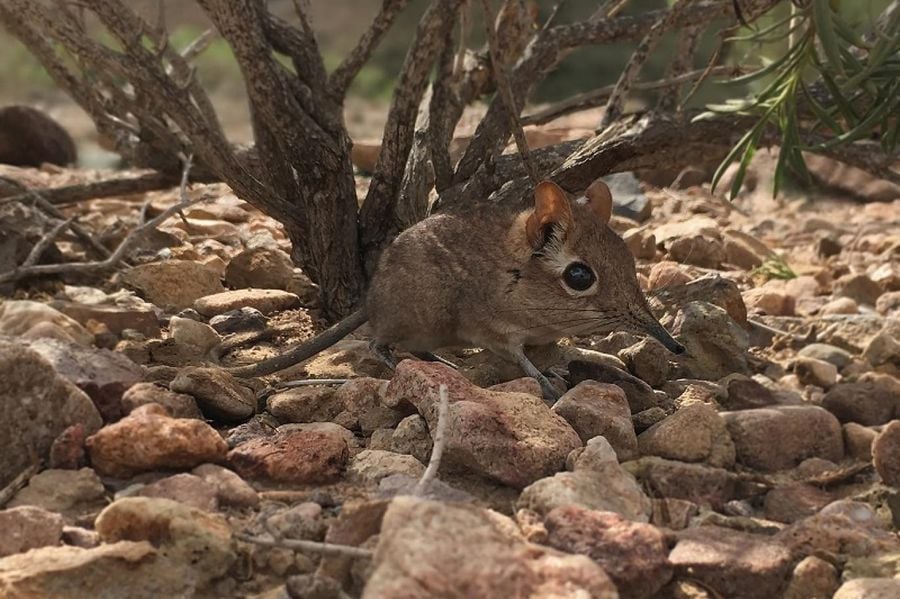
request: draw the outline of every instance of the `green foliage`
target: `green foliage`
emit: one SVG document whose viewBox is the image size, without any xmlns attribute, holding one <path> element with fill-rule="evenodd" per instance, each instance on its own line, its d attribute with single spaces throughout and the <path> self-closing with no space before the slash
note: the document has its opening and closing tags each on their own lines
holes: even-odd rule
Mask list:
<svg viewBox="0 0 900 599">
<path fill-rule="evenodd" d="M 768 128 L 774 126 L 780 133 L 780 151 L 774 175 L 774 195 L 782 188 L 788 171 L 804 180 L 809 178 L 802 153 L 821 151 L 878 135 L 885 153 L 895 153 L 900 122 L 900 11 L 894 11 L 881 31 L 872 30 L 867 38 L 845 13 L 841 13 L 838 0 L 811 0 L 792 4 L 790 13 L 747 35 L 731 38 L 733 42 L 763 45 L 787 41 L 786 49 L 757 70 L 730 82 L 734 84 L 755 84 L 762 87 L 748 98 L 708 105 L 709 111 L 696 118 L 703 119 L 726 113 L 753 115 L 759 119 L 731 150 L 714 175 L 712 185 L 716 186 L 730 163 L 739 161 L 739 168 L 729 194 L 734 198 L 741 186 L 748 167 Z M 805 141 L 811 133 L 821 140 L 811 144 Z M 814 86 L 819 89 L 824 87 L 827 93 L 813 93 Z"/>
<path fill-rule="evenodd" d="M 797 278 L 797 275 L 782 257 L 772 254 L 767 260 L 750 272 L 752 278 L 764 281 L 775 279 L 787 280 Z"/>
</svg>

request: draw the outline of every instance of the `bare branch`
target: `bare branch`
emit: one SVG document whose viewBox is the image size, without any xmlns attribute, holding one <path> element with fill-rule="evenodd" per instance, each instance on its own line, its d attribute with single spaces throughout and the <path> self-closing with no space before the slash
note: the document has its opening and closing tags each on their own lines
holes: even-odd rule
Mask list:
<svg viewBox="0 0 900 599">
<path fill-rule="evenodd" d="M 357 45 L 330 76 L 328 82 L 328 90 L 336 97 L 343 97 L 346 93 L 352 82 L 398 16 L 408 4 L 410 0 L 383 0 L 382 6 L 369 28 L 358 41 Z"/>
<path fill-rule="evenodd" d="M 446 432 L 449 425 L 449 403 L 448 390 L 446 386 L 442 384 L 439 388 L 439 400 L 437 420 L 433 436 L 433 445 L 431 454 L 428 465 L 413 491 L 413 495 L 418 496 L 425 494 L 430 483 L 437 475 L 446 444 Z"/>
<path fill-rule="evenodd" d="M 181 51 L 181 56 L 185 62 L 190 63 L 209 47 L 212 42 L 216 39 L 217 35 L 214 29 L 211 28 L 204 31 Z"/>
<path fill-rule="evenodd" d="M 539 182 L 539 174 L 530 156 L 527 141 L 519 119 L 520 108 L 512 91 L 506 71 L 506 65 L 501 62 L 503 58 L 500 51 L 495 31 L 491 24 L 496 18 L 492 13 L 488 0 L 481 0 L 482 7 L 485 18 L 485 27 L 498 93 L 504 103 L 518 151 L 527 170 L 534 183 Z"/>
<path fill-rule="evenodd" d="M 671 29 L 676 20 L 691 2 L 691 0 L 677 0 L 676 4 L 651 27 L 634 52 L 625 68 L 621 74 L 607 102 L 606 107 L 597 130 L 601 131 L 620 118 L 623 112 L 625 99 L 638 75 L 663 34 Z"/>
<path fill-rule="evenodd" d="M 269 547 L 275 547 L 314 552 L 326 555 L 336 555 L 356 558 L 371 559 L 374 554 L 371 550 L 358 547 L 297 539 L 277 539 L 273 537 L 255 536 L 238 532 L 234 536 L 239 540 L 258 545 Z"/>
<path fill-rule="evenodd" d="M 135 177 L 117 178 L 88 183 L 65 186 L 40 190 L 39 195 L 49 203 L 54 205 L 67 204 L 91 199 L 134 194 L 150 191 L 169 188 L 177 184 L 178 179 L 169 174 L 152 171 Z M 34 196 L 36 190 L 30 190 L 25 192 L 0 199 L 0 205 L 10 202 L 19 202 Z"/>
<path fill-rule="evenodd" d="M 682 75 L 690 71 L 694 57 L 703 29 L 699 27 L 689 27 L 679 30 L 677 40 L 675 57 L 667 69 L 666 78 L 671 79 Z M 657 110 L 675 111 L 682 109 L 679 101 L 682 85 L 679 83 L 664 90 L 660 95 L 657 105 Z"/>
<path fill-rule="evenodd" d="M 60 236 L 62 232 L 70 226 L 74 220 L 74 216 L 62 221 L 55 226 L 36 243 L 25 260 L 19 268 L 26 269 L 34 266 L 49 246 Z"/>
</svg>

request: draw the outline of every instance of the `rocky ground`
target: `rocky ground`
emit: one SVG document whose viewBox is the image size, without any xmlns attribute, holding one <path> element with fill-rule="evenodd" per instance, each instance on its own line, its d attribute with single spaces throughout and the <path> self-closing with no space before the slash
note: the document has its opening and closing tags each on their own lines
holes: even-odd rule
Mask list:
<svg viewBox="0 0 900 599">
<path fill-rule="evenodd" d="M 366 352 L 365 329 L 308 362 L 262 380 L 238 380 L 222 368 L 271 356 L 320 329 L 316 288 L 290 261 L 281 227 L 218 185 L 192 187 L 190 194 L 210 197 L 152 231 L 114 273 L 33 279 L 6 285 L 0 311 L 0 594 L 4 597 L 592 597 L 867 598 L 900 597 L 900 200 L 863 204 L 845 194 L 794 194 L 784 201 L 770 199 L 762 161 L 733 209 L 689 176 L 663 190 L 621 175 L 612 185 L 617 203 L 613 226 L 629 243 L 658 315 L 689 351 L 676 358 L 655 341 L 626 334 L 577 339 L 535 353 L 539 368 L 563 367 L 570 389 L 551 410 L 539 397 L 539 387 L 512 366 L 475 351 L 447 355 L 461 370 L 407 359 L 392 373 Z M 148 199 L 150 217 L 178 200 L 176 191 L 90 201 L 61 208 L 110 248 L 124 237 Z M 47 229 L 28 203 L 0 203 L 0 273 L 21 261 Z M 103 177 L 100 172 L 3 168 L 1 174 L 38 188 Z M 437 477 L 418 485 L 429 462 L 441 410 L 440 385 L 447 386 L 444 451 Z M 62 238 L 44 250 L 42 263 L 90 259 L 79 240 Z M 221 340 L 260 330 L 276 331 L 264 343 L 222 354 Z M 282 382 L 312 378 L 352 378 L 344 384 L 289 387 Z M 347 546 L 330 550 L 309 541 Z"/>
</svg>

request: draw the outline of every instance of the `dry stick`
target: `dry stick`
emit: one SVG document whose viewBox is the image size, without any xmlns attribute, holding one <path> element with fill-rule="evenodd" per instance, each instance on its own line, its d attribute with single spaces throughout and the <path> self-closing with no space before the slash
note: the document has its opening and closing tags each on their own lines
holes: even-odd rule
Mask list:
<svg viewBox="0 0 900 599">
<path fill-rule="evenodd" d="M 4 487 L 0 491 L 0 508 L 3 508 L 28 481 L 33 476 L 39 472 L 40 468 L 40 463 L 36 463 L 29 466 L 15 477 Z"/>
<path fill-rule="evenodd" d="M 676 4 L 659 19 L 650 29 L 639 44 L 619 78 L 607 103 L 606 108 L 600 123 L 597 128 L 597 133 L 601 132 L 623 115 L 624 102 L 636 78 L 649 56 L 655 48 L 661 36 L 668 31 L 673 23 L 690 3 L 690 0 L 678 0 Z"/>
<path fill-rule="evenodd" d="M 590 18 L 592 20 L 607 18 L 611 18 L 617 15 L 622 10 L 623 10 L 630 0 L 606 0 L 595 12 Z"/>
<path fill-rule="evenodd" d="M 179 179 L 171 174 L 157 172 L 151 172 L 134 177 L 118 178 L 95 182 L 44 189 L 39 192 L 31 190 L 15 195 L 0 198 L 0 205 L 11 202 L 23 201 L 38 194 L 49 204 L 67 204 L 92 199 L 123 195 L 129 195 L 168 188 L 176 185 Z"/>
<path fill-rule="evenodd" d="M 421 496 L 425 494 L 430 483 L 437 475 L 445 448 L 447 435 L 446 434 L 449 423 L 449 400 L 447 386 L 443 384 L 439 388 L 439 400 L 437 420 L 435 428 L 433 446 L 428 465 L 426 469 L 413 491 L 413 495 L 417 496 Z"/>
<path fill-rule="evenodd" d="M 537 169 L 531 158 L 525 134 L 519 119 L 519 110 L 505 69 L 505 65 L 500 62 L 496 33 L 492 24 L 496 19 L 489 4 L 489 0 L 481 0 L 485 21 L 485 28 L 495 80 L 497 84 L 497 92 L 504 102 L 517 148 L 530 178 L 536 184 L 541 180 Z"/>
<path fill-rule="evenodd" d="M 263 546 L 293 549 L 304 551 L 309 551 L 329 555 L 337 555 L 350 557 L 371 559 L 374 553 L 370 550 L 352 546 L 295 539 L 277 539 L 273 537 L 254 536 L 244 533 L 238 532 L 233 535 L 239 540 Z"/>
<path fill-rule="evenodd" d="M 192 157 L 188 157 L 185 163 L 180 190 L 181 200 L 152 219 L 132 230 L 112 253 L 104 261 L 37 265 L 26 267 L 21 266 L 11 271 L 4 273 L 0 273 L 0 283 L 4 283 L 34 276 L 68 273 L 88 273 L 100 271 L 113 267 L 125 258 L 126 252 L 149 231 L 157 226 L 186 207 L 210 199 L 204 195 L 192 200 L 187 198 L 186 189 Z"/>
<path fill-rule="evenodd" d="M 615 89 L 615 85 L 609 85 L 587 92 L 581 93 L 522 117 L 520 121 L 522 125 L 539 125 L 544 124 L 566 115 L 602 105 L 609 97 Z M 653 91 L 677 86 L 684 83 L 690 82 L 710 74 L 715 75 L 727 75 L 741 73 L 741 68 L 732 66 L 720 66 L 710 70 L 706 69 L 691 71 L 677 76 L 656 81 L 635 83 L 632 87 L 633 90 L 642 91 Z"/>
<path fill-rule="evenodd" d="M 669 66 L 666 74 L 668 79 L 687 73 L 691 68 L 696 50 L 703 30 L 701 27 L 688 27 L 678 31 L 676 54 L 675 58 Z M 666 89 L 661 93 L 657 103 L 657 110 L 664 111 L 682 110 L 679 98 L 682 88 L 680 84 Z"/>
<path fill-rule="evenodd" d="M 29 254 L 19 268 L 29 268 L 35 265 L 49 245 L 55 241 L 63 231 L 71 225 L 75 217 L 71 217 L 62 221 L 41 238 L 32 248 Z"/>
</svg>

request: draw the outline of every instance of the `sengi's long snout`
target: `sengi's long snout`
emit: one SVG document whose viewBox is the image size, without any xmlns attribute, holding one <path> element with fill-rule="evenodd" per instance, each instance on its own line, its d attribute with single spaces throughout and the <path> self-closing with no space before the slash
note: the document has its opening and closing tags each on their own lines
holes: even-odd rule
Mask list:
<svg viewBox="0 0 900 599">
<path fill-rule="evenodd" d="M 683 354 L 686 350 L 685 346 L 674 339 L 671 335 L 659 322 L 654 319 L 649 319 L 643 323 L 645 332 L 657 340 L 672 353 L 677 354 Z"/>
</svg>

